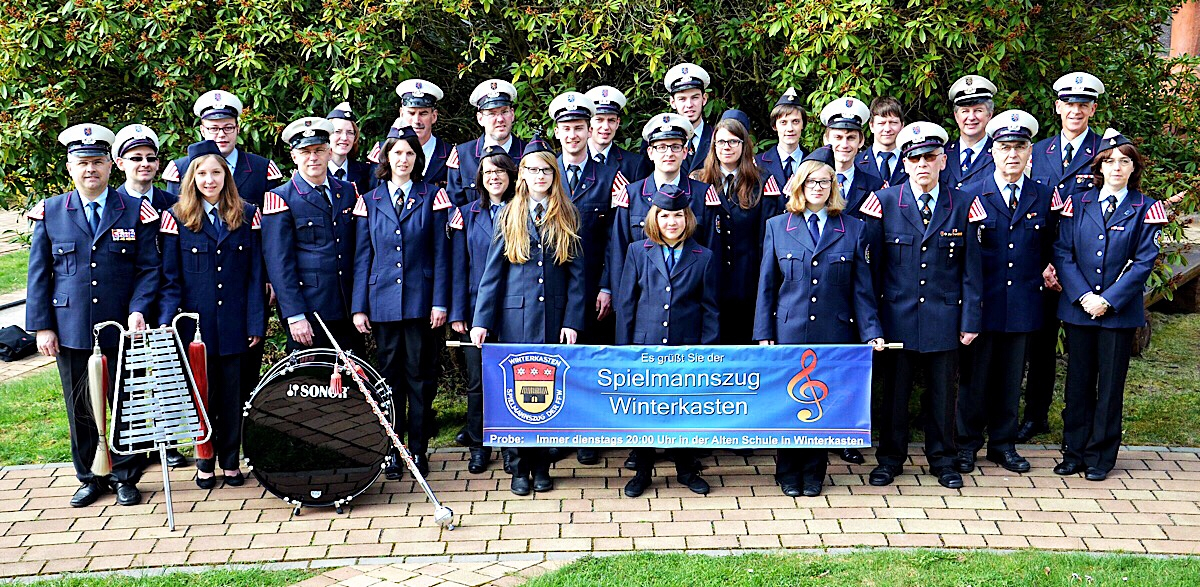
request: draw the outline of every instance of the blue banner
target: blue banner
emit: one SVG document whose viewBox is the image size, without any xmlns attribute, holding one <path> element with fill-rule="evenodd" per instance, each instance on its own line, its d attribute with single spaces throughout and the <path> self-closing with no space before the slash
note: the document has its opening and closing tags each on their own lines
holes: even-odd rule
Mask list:
<svg viewBox="0 0 1200 587">
<path fill-rule="evenodd" d="M 764 346 L 614 346 L 485 344 L 483 348 L 484 444 L 489 446 L 564 447 L 845 448 L 870 446 L 870 387 L 873 351 L 868 345 Z"/>
</svg>

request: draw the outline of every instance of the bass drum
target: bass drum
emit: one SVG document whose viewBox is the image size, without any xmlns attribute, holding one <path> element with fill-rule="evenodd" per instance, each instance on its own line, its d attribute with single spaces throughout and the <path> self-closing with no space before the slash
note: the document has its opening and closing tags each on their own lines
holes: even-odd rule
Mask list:
<svg viewBox="0 0 1200 587">
<path fill-rule="evenodd" d="M 335 351 L 327 349 L 308 349 L 294 352 L 271 369 L 258 384 L 244 410 L 242 435 L 244 456 L 249 469 L 264 487 L 289 504 L 319 507 L 340 506 L 362 493 L 377 479 L 388 459 L 391 444 L 383 426 L 348 373 L 342 368 L 342 393 L 331 390 L 331 377 L 338 363 Z M 376 370 L 364 361 L 351 355 L 391 426 L 395 420 L 390 388 Z"/>
</svg>

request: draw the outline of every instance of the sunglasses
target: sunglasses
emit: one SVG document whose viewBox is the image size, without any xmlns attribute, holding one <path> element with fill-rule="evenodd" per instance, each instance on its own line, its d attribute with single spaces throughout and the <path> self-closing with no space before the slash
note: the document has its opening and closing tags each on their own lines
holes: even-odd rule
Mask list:
<svg viewBox="0 0 1200 587">
<path fill-rule="evenodd" d="M 136 163 L 140 163 L 144 161 L 152 163 L 159 161 L 159 157 L 151 155 L 152 156 L 134 156 L 126 157 L 123 159 Z"/>
<path fill-rule="evenodd" d="M 932 162 L 936 160 L 940 155 L 940 153 L 932 152 L 919 155 L 906 157 L 906 160 L 911 163 L 917 163 L 921 161 Z"/>
</svg>

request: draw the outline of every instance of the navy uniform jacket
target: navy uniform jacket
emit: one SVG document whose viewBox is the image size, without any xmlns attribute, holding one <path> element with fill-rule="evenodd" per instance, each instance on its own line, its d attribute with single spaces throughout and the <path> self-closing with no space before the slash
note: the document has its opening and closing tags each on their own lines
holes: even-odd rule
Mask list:
<svg viewBox="0 0 1200 587">
<path fill-rule="evenodd" d="M 944 185 L 950 185 L 961 190 L 965 184 L 977 181 L 985 181 L 995 173 L 995 162 L 991 152 L 993 140 L 989 137 L 985 139 L 980 147 L 983 151 L 974 153 L 971 166 L 965 174 L 961 171 L 960 151 L 961 139 L 948 143 L 944 149 L 947 156 L 947 164 L 941 176 L 940 183 Z"/>
<path fill-rule="evenodd" d="M 202 215 L 201 231 L 193 231 L 182 225 L 171 211 L 164 213 L 161 227 L 163 251 L 163 285 L 160 298 L 160 322 L 168 325 L 177 312 L 197 312 L 200 316 L 201 334 L 209 353 L 223 356 L 241 353 L 249 349 L 248 336 L 265 336 L 264 301 L 261 291 L 263 264 L 261 228 L 261 215 L 256 207 L 246 202 L 244 206 L 245 221 L 236 231 L 225 231 L 221 239 L 206 213 Z M 181 338 L 186 341 L 190 331 L 181 326 Z"/>
<path fill-rule="evenodd" d="M 360 198 L 353 211 L 357 223 L 353 296 L 350 309 L 354 313 L 366 313 L 372 321 L 389 322 L 412 319 L 428 320 L 432 307 L 450 308 L 451 290 L 450 244 L 445 232 L 450 201 L 444 189 L 422 181 L 412 183 L 398 216 L 386 181 Z"/>
<path fill-rule="evenodd" d="M 249 153 L 239 147 L 236 150 L 238 155 L 236 168 L 232 170 L 239 196 L 244 200 L 261 208 L 264 204 L 265 192 L 278 185 L 283 176 L 276 164 L 272 161 L 263 157 Z M 178 196 L 180 184 L 190 165 L 190 158 L 186 155 L 168 163 L 162 175 L 169 192 Z"/>
<path fill-rule="evenodd" d="M 178 196 L 158 187 L 152 186 L 151 203 L 156 210 L 161 214 L 171 208 L 178 200 Z M 123 196 L 130 196 L 125 183 L 115 190 Z"/>
<path fill-rule="evenodd" d="M 1019 195 L 1016 213 L 1010 212 L 1005 200 L 1007 193 L 997 184 L 993 173 L 978 178 L 964 189 L 963 193 L 977 196 L 988 216 L 977 224 L 976 239 L 981 245 L 983 276 L 983 332 L 1033 332 L 1041 329 L 1044 321 L 1044 280 L 1041 274 L 1051 260 L 1058 219 L 1057 214 L 1063 205 L 1050 187 L 1025 179 Z"/>
<path fill-rule="evenodd" d="M 267 276 L 275 291 L 283 318 L 315 312 L 327 321 L 349 318 L 348 309 L 354 284 L 355 238 L 355 224 L 352 212 L 357 200 L 353 185 L 330 178 L 334 207 L 303 179 L 296 174 L 288 183 L 268 193 L 263 211 L 263 245 Z"/>
<path fill-rule="evenodd" d="M 126 325 L 129 314 L 140 311 L 148 321 L 154 318 L 154 302 L 160 282 L 160 258 L 157 242 L 160 215 L 150 203 L 138 198 L 121 195 L 110 189 L 103 210 L 98 231 L 93 238 L 78 192 L 73 191 L 40 201 L 27 215 L 33 222 L 28 272 L 26 330 L 55 330 L 61 346 L 73 349 L 91 349 L 94 343 L 92 327 L 97 323 L 112 320 Z M 100 340 L 102 347 L 117 346 L 118 336 L 116 329 L 104 329 Z"/>
<path fill-rule="evenodd" d="M 1089 128 L 1086 132 L 1078 153 L 1073 153 L 1072 162 L 1065 170 L 1062 165 L 1061 134 L 1055 134 L 1036 143 L 1032 149 L 1031 170 L 1030 177 L 1035 181 L 1057 190 L 1064 203 L 1070 195 L 1086 193 L 1098 184 L 1091 171 L 1091 164 L 1094 157 L 1099 151 L 1101 136 Z"/>
<path fill-rule="evenodd" d="M 846 344 L 864 342 L 883 336 L 878 316 L 869 260 L 869 244 L 864 221 L 843 214 L 828 216 L 819 243 L 814 243 L 802 214 L 786 213 L 770 219 L 767 224 L 761 259 L 757 292 L 757 311 L 753 334 L 754 340 L 773 340 L 780 344 Z"/>
<path fill-rule="evenodd" d="M 684 157 L 680 172 L 685 176 L 698 169 L 702 168 L 710 149 L 711 142 L 714 132 L 714 126 L 706 122 L 701 132 L 695 152 L 688 156 Z M 640 154 L 649 164 L 642 169 L 646 178 L 653 173 L 653 165 L 648 156 L 648 143 L 643 140 L 640 150 Z M 685 147 L 691 142 L 685 142 Z"/>
<path fill-rule="evenodd" d="M 723 307 L 728 309 L 727 302 L 754 304 L 766 224 L 769 219 L 781 213 L 784 209 L 783 199 L 775 178 L 764 172 L 760 178 L 760 202 L 749 209 L 742 209 L 734 200 L 737 196 L 725 194 L 719 189 L 720 206 L 715 208 L 714 231 L 718 237 L 713 240 L 717 247 L 714 251 L 719 269 L 719 299 Z"/>
<path fill-rule="evenodd" d="M 863 203 L 871 193 L 884 189 L 885 185 L 878 174 L 878 169 L 874 174 L 866 173 L 859 173 L 856 168 L 849 192 L 843 194 L 846 204 L 845 211 L 853 217 L 866 220 L 866 216 L 862 215 L 861 208 Z M 835 172 L 834 180 L 836 184 L 836 172 Z"/>
<path fill-rule="evenodd" d="M 621 148 L 614 144 L 609 149 L 605 165 L 617 167 L 625 178 L 630 182 L 642 179 L 649 175 L 652 169 L 649 159 L 642 154 L 632 152 Z M 589 146 L 588 157 L 594 163 L 596 154 Z"/>
<path fill-rule="evenodd" d="M 347 162 L 347 175 L 342 180 L 353 184 L 358 194 L 364 194 L 371 190 L 379 182 L 374 177 L 373 173 L 374 169 L 372 165 L 368 163 L 349 159 Z M 336 179 L 331 167 L 329 174 L 330 177 Z"/>
<path fill-rule="evenodd" d="M 601 288 L 615 288 L 617 276 L 611 276 L 606 272 L 605 261 L 608 242 L 611 235 L 614 212 L 613 202 L 625 189 L 629 182 L 615 166 L 602 165 L 588 159 L 580 173 L 579 184 L 574 192 L 570 191 L 566 167 L 560 155 L 558 160 L 563 189 L 579 212 L 581 222 L 579 231 L 584 251 L 583 257 L 585 266 L 584 282 L 585 286 L 585 305 L 590 305 L 596 298 Z"/>
<path fill-rule="evenodd" d="M 690 239 L 680 244 L 680 256 L 669 275 L 662 246 L 646 239 L 629 245 L 619 287 L 613 296 L 616 319 L 616 344 L 663 345 L 709 345 L 718 343 L 719 317 L 716 296 L 719 277 L 713 253 Z"/>
<path fill-rule="evenodd" d="M 898 157 L 893 157 L 889 163 L 891 167 L 891 178 L 881 178 L 881 171 L 878 166 L 872 146 L 859 154 L 855 159 L 856 177 L 858 172 L 864 172 L 879 179 L 883 187 L 899 185 L 908 181 L 908 175 L 904 168 L 903 160 Z M 858 212 L 856 207 L 853 212 Z M 852 209 L 846 208 L 847 212 Z"/>
<path fill-rule="evenodd" d="M 527 220 L 530 236 L 530 259 L 522 264 L 511 264 L 504 255 L 505 241 L 500 231 L 490 250 L 478 291 L 478 298 L 472 326 L 488 329 L 493 341 L 504 343 L 558 344 L 563 327 L 582 332 L 585 314 L 582 286 L 585 263 L 577 256 L 563 265 L 556 264 L 551 248 L 543 248 L 533 222 L 531 218 Z M 529 215 L 528 210 L 519 210 L 506 207 L 496 219 L 499 227 L 506 212 Z"/>
<path fill-rule="evenodd" d="M 653 175 L 626 186 L 625 190 L 614 198 L 615 215 L 606 257 L 607 272 L 611 281 L 622 275 L 624 258 L 629 244 L 646 238 L 644 227 L 651 206 L 650 199 L 657 189 Z M 679 179 L 679 186 L 691 199 L 691 207 L 697 219 L 697 228 L 693 238 L 700 245 L 711 249 L 720 245 L 714 243 L 715 209 L 721 205 L 716 188 L 706 183 L 681 175 Z"/>
<path fill-rule="evenodd" d="M 429 139 L 435 141 L 433 155 L 427 164 L 422 180 L 442 188 L 447 188 L 447 174 L 448 170 L 447 163 L 450 158 L 453 146 L 434 135 Z M 382 148 L 384 141 L 379 141 L 368 155 L 370 181 L 369 186 L 372 190 L 381 181 L 375 177 L 374 173 L 380 162 Z M 366 193 L 369 189 L 363 189 L 360 185 L 360 193 Z"/>
<path fill-rule="evenodd" d="M 777 187 L 781 190 L 787 185 L 788 178 L 785 178 L 783 163 L 785 158 L 780 155 L 778 151 L 778 147 L 773 147 L 756 156 L 756 163 L 762 172 L 769 175 L 774 178 Z M 797 150 L 793 155 L 794 163 L 792 167 L 793 174 L 798 169 L 806 152 L 802 147 L 798 147 Z"/>
<path fill-rule="evenodd" d="M 929 227 L 924 226 L 911 183 L 906 183 L 875 192 L 864 202 L 862 210 L 878 228 L 883 244 L 877 256 L 881 277 L 879 313 L 885 336 L 889 341 L 903 342 L 905 350 L 921 352 L 939 352 L 956 350 L 959 346 L 959 332 L 981 333 L 981 256 L 973 224 L 987 216 L 981 204 L 974 203 L 972 198 L 953 188 L 942 185 Z"/>
<path fill-rule="evenodd" d="M 465 143 L 458 145 L 452 149 L 446 164 L 447 170 L 447 182 L 446 189 L 454 205 L 461 206 L 478 199 L 480 194 L 476 191 L 476 180 L 478 169 L 485 145 L 485 137 L 481 137 Z M 526 143 L 519 137 L 511 135 L 512 140 L 508 151 L 513 160 L 519 163 Z"/>
<path fill-rule="evenodd" d="M 452 282 L 453 293 L 449 316 L 449 322 L 462 321 L 470 327 L 474 316 L 478 289 L 488 258 L 488 253 L 493 242 L 493 225 L 490 210 L 478 200 L 455 210 L 449 224 L 452 252 L 453 273 Z"/>
<path fill-rule="evenodd" d="M 1096 326 L 1106 328 L 1136 328 L 1144 325 L 1143 292 L 1159 252 L 1162 227 L 1168 220 L 1164 204 L 1130 189 L 1107 223 L 1103 219 L 1103 202 L 1099 200 L 1100 190 L 1094 189 L 1082 194 L 1076 194 L 1066 201 L 1062 210 L 1058 237 L 1054 246 L 1054 264 L 1063 290 L 1059 300 L 1058 317 L 1064 322 L 1081 326 Z M 1088 292 L 1103 296 L 1111 306 L 1102 317 L 1094 319 L 1082 309 L 1078 301 Z"/>
</svg>

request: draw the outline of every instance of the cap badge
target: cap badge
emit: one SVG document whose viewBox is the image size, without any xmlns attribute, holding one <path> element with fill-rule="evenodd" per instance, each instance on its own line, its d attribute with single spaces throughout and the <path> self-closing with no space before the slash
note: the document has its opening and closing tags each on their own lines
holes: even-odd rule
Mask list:
<svg viewBox="0 0 1200 587">
<path fill-rule="evenodd" d="M 1016 123 L 1019 119 L 1019 115 L 1017 113 L 1013 113 L 1011 116 L 1011 120 Z"/>
<path fill-rule="evenodd" d="M 222 100 L 222 96 L 220 92 L 216 92 L 213 96 L 213 100 L 216 102 L 220 102 Z"/>
<path fill-rule="evenodd" d="M 570 103 L 574 103 L 575 99 L 573 95 L 568 95 L 567 98 L 567 102 Z"/>
<path fill-rule="evenodd" d="M 134 132 L 139 133 L 143 133 L 144 131 L 142 126 L 140 125 L 135 125 L 134 130 Z"/>
<path fill-rule="evenodd" d="M 83 131 L 85 136 L 90 136 L 92 135 L 92 131 L 91 127 L 84 127 Z"/>
<path fill-rule="evenodd" d="M 969 86 L 973 85 L 973 78 L 969 76 L 967 76 L 964 81 L 967 86 Z"/>
<path fill-rule="evenodd" d="M 310 120 L 305 120 L 304 122 L 303 120 L 304 126 L 309 127 L 312 125 L 312 121 Z"/>
<path fill-rule="evenodd" d="M 845 101 L 845 105 L 847 108 L 851 108 L 853 105 L 853 99 L 848 99 Z"/>
<path fill-rule="evenodd" d="M 919 135 L 920 133 L 920 127 L 918 126 L 914 126 L 913 129 L 913 134 L 915 135 Z"/>
<path fill-rule="evenodd" d="M 688 69 L 687 67 L 683 67 L 682 69 L 681 67 L 681 73 L 684 74 L 688 74 Z"/>
<path fill-rule="evenodd" d="M 1116 139 L 1115 137 L 1110 139 L 1110 145 L 1115 145 L 1116 141 Z"/>
<path fill-rule="evenodd" d="M 1083 83 L 1083 79 L 1082 76 L 1076 76 L 1074 81 L 1075 81 L 1076 84 L 1081 84 Z"/>
<path fill-rule="evenodd" d="M 610 92 L 606 89 L 602 89 L 601 91 L 601 95 L 604 97 L 608 97 L 609 93 Z"/>
<path fill-rule="evenodd" d="M 417 89 L 421 89 L 423 86 L 422 82 L 415 82 L 415 86 Z"/>
<path fill-rule="evenodd" d="M 784 93 L 783 95 L 787 97 L 792 97 L 793 99 L 796 95 L 796 92 L 794 88 L 789 87 Z"/>
<path fill-rule="evenodd" d="M 495 82 L 491 82 L 490 85 L 490 89 L 495 90 L 498 88 L 498 84 Z"/>
<path fill-rule="evenodd" d="M 662 122 L 665 123 L 669 123 L 670 121 L 670 115 L 663 115 L 662 118 Z"/>
</svg>

